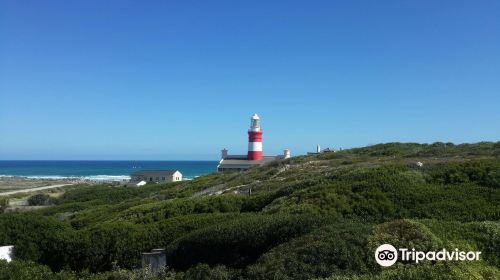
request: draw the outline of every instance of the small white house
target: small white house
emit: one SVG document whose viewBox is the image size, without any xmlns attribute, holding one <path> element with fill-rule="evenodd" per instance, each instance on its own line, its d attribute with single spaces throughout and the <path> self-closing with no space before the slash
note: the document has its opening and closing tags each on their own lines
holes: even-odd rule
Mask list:
<svg viewBox="0 0 500 280">
<path fill-rule="evenodd" d="M 14 246 L 0 246 L 0 260 L 6 260 L 7 262 L 11 262 L 13 257 L 13 250 Z"/>
<path fill-rule="evenodd" d="M 140 186 L 144 185 L 149 182 L 160 183 L 175 182 L 182 181 L 182 176 L 183 176 L 181 172 L 177 170 L 144 170 L 142 171 L 138 171 L 131 174 L 131 179 L 128 185 L 131 186 Z"/>
</svg>

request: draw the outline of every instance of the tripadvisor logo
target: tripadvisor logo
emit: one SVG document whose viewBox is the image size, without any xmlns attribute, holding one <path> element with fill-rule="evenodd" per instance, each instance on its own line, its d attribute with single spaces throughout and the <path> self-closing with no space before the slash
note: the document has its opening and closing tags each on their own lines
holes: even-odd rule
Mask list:
<svg viewBox="0 0 500 280">
<path fill-rule="evenodd" d="M 418 264 L 421 261 L 427 260 L 436 261 L 478 261 L 481 253 L 480 251 L 469 251 L 467 252 L 456 249 L 453 251 L 449 251 L 445 249 L 438 251 L 430 251 L 426 252 L 420 251 L 416 251 L 414 248 L 410 250 L 406 248 L 401 248 L 397 249 L 393 246 L 389 244 L 383 244 L 378 247 L 375 252 L 375 259 L 378 264 L 385 267 L 392 266 L 397 260 L 414 262 Z"/>
<path fill-rule="evenodd" d="M 396 262 L 398 258 L 398 254 L 396 248 L 389 244 L 383 244 L 376 249 L 375 254 L 375 258 L 378 264 L 385 267 L 391 266 Z"/>
</svg>

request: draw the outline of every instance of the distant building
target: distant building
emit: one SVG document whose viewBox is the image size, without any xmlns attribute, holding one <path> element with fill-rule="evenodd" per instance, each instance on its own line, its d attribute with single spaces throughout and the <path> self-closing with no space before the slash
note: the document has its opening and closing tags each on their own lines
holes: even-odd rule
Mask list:
<svg viewBox="0 0 500 280">
<path fill-rule="evenodd" d="M 255 166 L 259 166 L 267 164 L 279 159 L 284 159 L 285 157 L 280 155 L 276 156 L 264 156 L 259 160 L 248 160 L 246 157 L 242 158 L 236 155 L 234 156 L 228 156 L 222 159 L 221 160 L 218 166 L 218 172 L 231 171 L 243 171 Z"/>
<path fill-rule="evenodd" d="M 321 148 L 319 144 L 316 146 L 316 151 L 314 152 L 308 152 L 307 155 L 313 155 L 320 154 L 321 152 Z"/>
<path fill-rule="evenodd" d="M 308 152 L 307 155 L 315 155 L 327 152 L 336 152 L 336 150 L 332 148 L 326 148 L 322 150 L 321 149 L 320 145 L 318 144 L 316 147 L 316 151 L 314 152 Z"/>
<path fill-rule="evenodd" d="M 290 149 L 285 149 L 283 155 L 269 156 L 263 155 L 262 135 L 263 133 L 260 126 L 260 119 L 258 115 L 254 114 L 251 119 L 251 125 L 248 131 L 249 142 L 248 143 L 248 151 L 247 155 L 229 155 L 227 149 L 223 149 L 221 155 L 221 159 L 217 168 L 219 172 L 230 171 L 241 171 L 246 170 L 254 166 L 259 166 L 264 165 L 279 159 L 285 159 L 290 157 Z"/>
<path fill-rule="evenodd" d="M 131 179 L 128 185 L 131 186 L 140 186 L 144 185 L 149 182 L 162 183 L 182 181 L 182 173 L 177 170 L 141 170 L 143 171 L 138 171 L 131 174 Z"/>
</svg>

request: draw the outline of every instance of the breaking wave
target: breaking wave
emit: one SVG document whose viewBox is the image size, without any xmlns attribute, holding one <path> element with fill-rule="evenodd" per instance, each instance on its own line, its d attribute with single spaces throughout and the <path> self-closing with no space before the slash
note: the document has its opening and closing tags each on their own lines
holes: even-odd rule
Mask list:
<svg viewBox="0 0 500 280">
<path fill-rule="evenodd" d="M 49 175 L 29 175 L 25 176 L 11 175 L 0 175 L 0 177 L 12 177 L 32 179 L 39 179 L 62 180 L 76 180 L 99 181 L 117 181 L 130 180 L 131 177 L 127 175 L 102 175 L 80 176 L 71 176 Z"/>
</svg>

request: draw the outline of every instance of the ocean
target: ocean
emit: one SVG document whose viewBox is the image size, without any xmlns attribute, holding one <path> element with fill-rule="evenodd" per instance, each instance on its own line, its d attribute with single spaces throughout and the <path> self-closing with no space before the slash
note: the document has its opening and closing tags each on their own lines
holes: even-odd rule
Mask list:
<svg viewBox="0 0 500 280">
<path fill-rule="evenodd" d="M 119 180 L 130 179 L 130 174 L 136 171 L 143 170 L 174 169 L 180 171 L 185 179 L 191 179 L 197 176 L 205 175 L 216 171 L 218 161 L 116 161 L 62 160 L 0 160 L 0 176 L 19 176 L 31 178 L 46 178 L 55 179 L 76 178 L 92 180 Z"/>
</svg>

